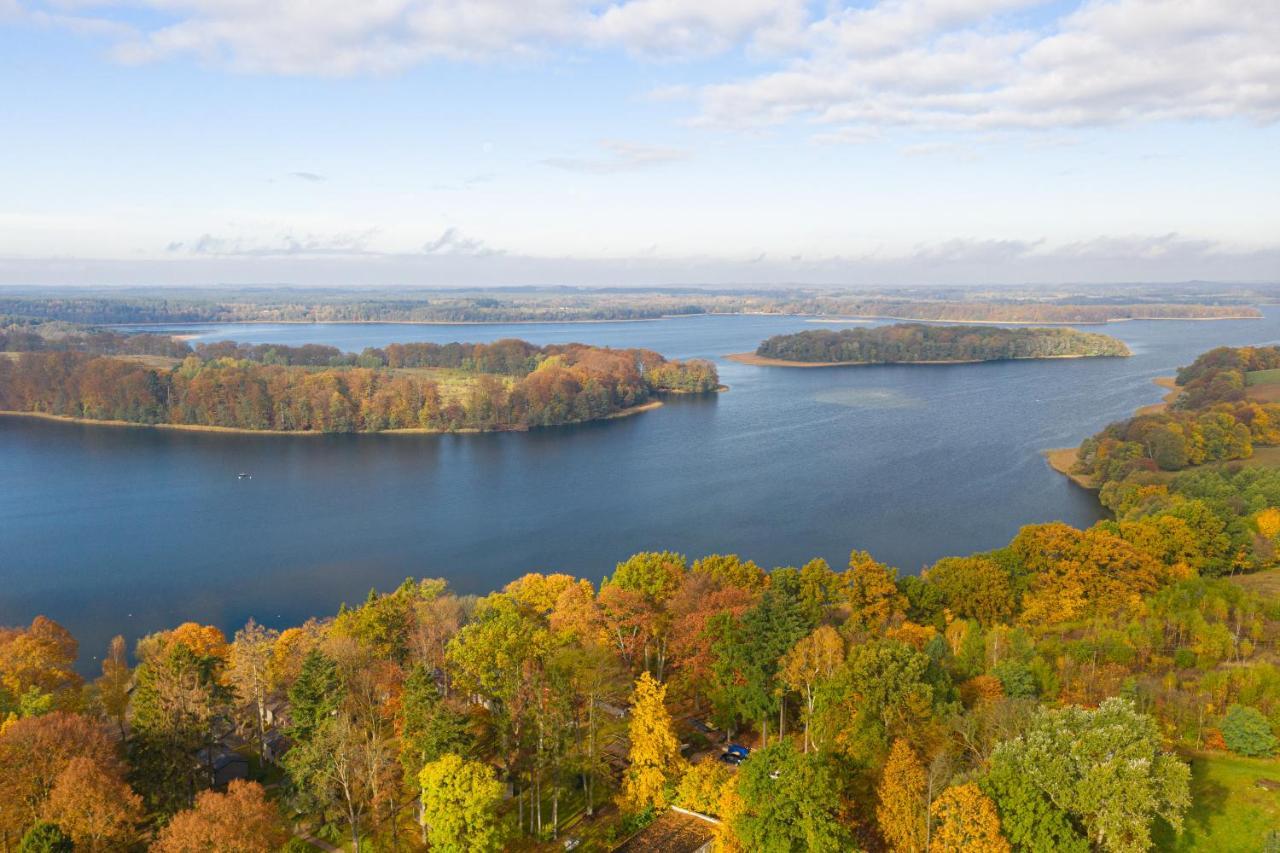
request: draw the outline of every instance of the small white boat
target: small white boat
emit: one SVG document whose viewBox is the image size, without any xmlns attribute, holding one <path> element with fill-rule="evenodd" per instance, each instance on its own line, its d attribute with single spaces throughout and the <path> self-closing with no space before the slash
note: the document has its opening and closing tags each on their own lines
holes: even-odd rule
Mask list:
<svg viewBox="0 0 1280 853">
<path fill-rule="evenodd" d="M 241 480 L 248 479 L 252 479 L 252 474 L 247 472 L 241 472 L 237 474 L 237 479 Z"/>
</svg>

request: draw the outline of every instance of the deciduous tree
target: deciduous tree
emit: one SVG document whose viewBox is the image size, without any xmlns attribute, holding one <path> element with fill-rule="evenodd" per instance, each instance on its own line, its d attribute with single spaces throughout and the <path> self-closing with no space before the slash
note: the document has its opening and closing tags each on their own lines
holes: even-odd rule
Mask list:
<svg viewBox="0 0 1280 853">
<path fill-rule="evenodd" d="M 494 851 L 501 849 L 503 838 L 498 812 L 502 797 L 502 787 L 495 777 L 492 769 L 478 762 L 467 761 L 456 755 L 448 754 L 424 766 L 418 778 L 421 790 L 422 816 L 431 848 L 445 853 L 464 853 Z"/>
<path fill-rule="evenodd" d="M 878 789 L 876 815 L 881 834 L 892 850 L 898 853 L 924 853 L 927 845 L 928 827 L 927 780 L 925 770 L 909 744 L 905 740 L 899 739 L 894 741 L 884 768 Z"/>
<path fill-rule="evenodd" d="M 56 824 L 71 837 L 77 848 L 91 851 L 121 849 L 136 836 L 136 828 L 142 817 L 142 799 L 129 788 L 115 767 L 99 765 L 88 757 L 72 758 L 59 776 L 43 809 L 43 818 Z"/>
<path fill-rule="evenodd" d="M 666 805 L 665 786 L 681 773 L 684 763 L 679 752 L 679 743 L 674 732 L 670 715 L 665 706 L 666 689 L 645 671 L 635 683 L 629 729 L 630 750 L 622 797 L 627 806 L 638 811 L 650 806 L 661 808 Z"/>
<path fill-rule="evenodd" d="M 217 850 L 221 853 L 270 853 L 279 849 L 288 836 L 283 828 L 277 808 L 267 797 L 261 785 L 255 782 L 232 780 L 224 793 L 205 791 L 197 796 L 194 808 L 180 812 L 161 830 L 151 848 L 152 853 L 206 853 Z"/>
<path fill-rule="evenodd" d="M 934 821 L 929 846 L 930 853 L 955 853 L 960 850 L 969 853 L 1010 853 L 1010 845 L 1001 832 L 1000 821 L 995 806 L 974 782 L 947 788 L 931 806 L 931 815 Z"/>
</svg>

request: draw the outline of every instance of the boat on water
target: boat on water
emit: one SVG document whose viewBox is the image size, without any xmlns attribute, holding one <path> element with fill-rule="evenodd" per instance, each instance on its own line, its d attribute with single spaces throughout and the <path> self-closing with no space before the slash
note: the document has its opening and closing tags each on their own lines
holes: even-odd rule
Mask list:
<svg viewBox="0 0 1280 853">
<path fill-rule="evenodd" d="M 237 479 L 241 480 L 248 479 L 252 479 L 252 474 L 247 472 L 241 472 L 237 474 Z"/>
</svg>

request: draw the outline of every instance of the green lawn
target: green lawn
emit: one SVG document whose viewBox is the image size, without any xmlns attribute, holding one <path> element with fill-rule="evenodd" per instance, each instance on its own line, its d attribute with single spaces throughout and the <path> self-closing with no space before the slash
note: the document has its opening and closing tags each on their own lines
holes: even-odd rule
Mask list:
<svg viewBox="0 0 1280 853">
<path fill-rule="evenodd" d="M 1246 386 L 1273 384 L 1280 383 L 1280 369 L 1268 369 L 1270 370 L 1252 371 L 1245 374 Z"/>
<path fill-rule="evenodd" d="M 1192 805 L 1185 819 L 1183 831 L 1176 839 L 1165 825 L 1158 826 L 1155 839 L 1157 849 L 1171 851 L 1230 851 L 1238 853 L 1263 850 L 1267 832 L 1280 828 L 1280 790 L 1269 790 L 1256 785 L 1257 779 L 1268 779 L 1280 783 L 1280 760 L 1249 759 L 1226 754 L 1207 753 L 1190 755 L 1192 775 L 1191 785 Z"/>
</svg>

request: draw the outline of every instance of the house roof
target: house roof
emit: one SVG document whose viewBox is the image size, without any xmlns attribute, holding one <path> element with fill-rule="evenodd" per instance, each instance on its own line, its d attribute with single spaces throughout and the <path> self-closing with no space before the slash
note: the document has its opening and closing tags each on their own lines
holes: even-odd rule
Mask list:
<svg viewBox="0 0 1280 853">
<path fill-rule="evenodd" d="M 716 821 L 682 810 L 671 809 L 663 813 L 647 827 L 614 849 L 615 853 L 697 853 L 714 838 Z"/>
</svg>

